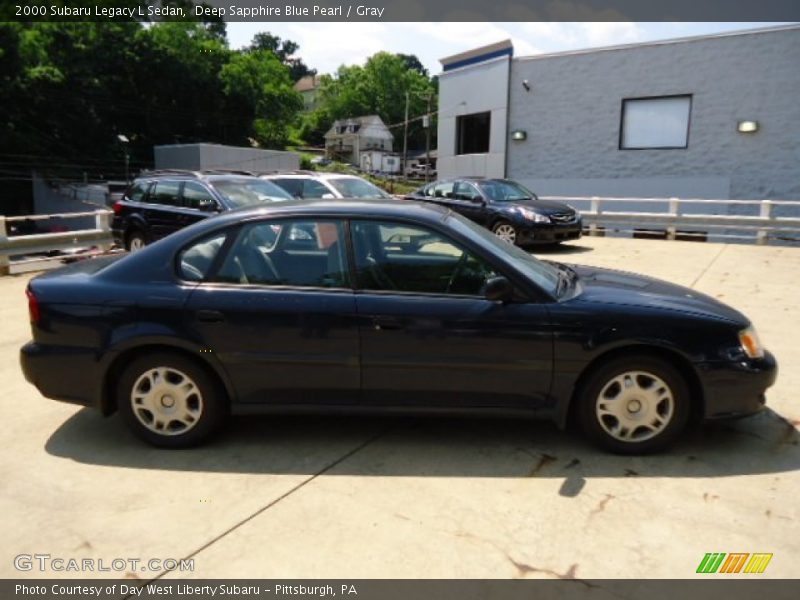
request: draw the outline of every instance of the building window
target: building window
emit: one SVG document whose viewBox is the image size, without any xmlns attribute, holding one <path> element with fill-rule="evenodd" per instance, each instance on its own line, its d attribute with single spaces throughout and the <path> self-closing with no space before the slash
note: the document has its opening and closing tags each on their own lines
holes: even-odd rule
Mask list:
<svg viewBox="0 0 800 600">
<path fill-rule="evenodd" d="M 456 140 L 456 153 L 460 155 L 463 154 L 474 154 L 489 153 L 489 148 L 491 116 L 490 112 L 484 112 L 467 115 L 458 116 L 456 122 L 457 139 Z"/>
<path fill-rule="evenodd" d="M 620 149 L 684 149 L 688 147 L 688 141 L 692 95 L 687 95 L 632 99 L 623 99 L 622 106 L 620 137 L 619 145 Z"/>
</svg>

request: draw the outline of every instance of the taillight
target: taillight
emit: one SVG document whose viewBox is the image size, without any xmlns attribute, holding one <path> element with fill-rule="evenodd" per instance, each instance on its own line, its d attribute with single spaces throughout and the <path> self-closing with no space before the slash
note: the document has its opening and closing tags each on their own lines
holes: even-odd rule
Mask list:
<svg viewBox="0 0 800 600">
<path fill-rule="evenodd" d="M 113 204 L 112 209 L 114 214 L 117 215 L 122 211 L 122 206 L 121 201 L 117 201 Z"/>
<path fill-rule="evenodd" d="M 26 295 L 28 299 L 28 304 L 30 321 L 32 324 L 36 324 L 40 321 L 41 313 L 40 307 L 37 299 L 32 290 L 31 290 L 29 286 L 26 290 Z"/>
</svg>

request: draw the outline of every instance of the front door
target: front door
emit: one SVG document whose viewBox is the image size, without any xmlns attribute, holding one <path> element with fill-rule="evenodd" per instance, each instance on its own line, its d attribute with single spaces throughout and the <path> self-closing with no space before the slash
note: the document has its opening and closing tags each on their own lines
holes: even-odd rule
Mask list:
<svg viewBox="0 0 800 600">
<path fill-rule="evenodd" d="M 240 402 L 279 404 L 354 404 L 358 402 L 360 385 L 359 344 L 354 295 L 350 285 L 345 258 L 344 227 L 340 221 L 304 219 L 253 222 L 243 226 L 217 268 L 191 294 L 186 307 L 187 327 L 205 347 L 221 361 L 235 387 Z"/>
<path fill-rule="evenodd" d="M 362 390 L 364 402 L 371 405 L 537 408 L 545 402 L 550 388 L 552 372 L 553 345 L 547 312 L 543 305 L 530 302 L 508 303 L 490 302 L 483 297 L 483 286 L 487 279 L 499 274 L 489 262 L 435 231 L 395 222 L 353 221 L 351 225 L 358 290 L 356 300 L 361 336 Z"/>
</svg>

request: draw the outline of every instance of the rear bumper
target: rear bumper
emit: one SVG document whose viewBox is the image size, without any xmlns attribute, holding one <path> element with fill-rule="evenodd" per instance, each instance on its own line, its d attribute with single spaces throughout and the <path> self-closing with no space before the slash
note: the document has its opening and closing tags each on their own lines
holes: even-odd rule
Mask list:
<svg viewBox="0 0 800 600">
<path fill-rule="evenodd" d="M 54 346 L 42 346 L 34 342 L 29 342 L 20 349 L 20 364 L 26 380 L 34 385 L 42 395 L 48 398 L 86 406 L 100 407 L 100 369 L 92 351 L 81 348 Z"/>
<path fill-rule="evenodd" d="M 713 363 L 704 363 L 699 369 L 704 390 L 704 419 L 709 420 L 731 419 L 748 416 L 760 412 L 766 405 L 765 391 L 776 382 L 778 370 L 777 362 L 774 356 L 767 352 L 762 359 Z"/>
<path fill-rule="evenodd" d="M 554 224 L 534 225 L 526 224 L 518 229 L 518 243 L 522 245 L 549 244 L 578 239 L 582 236 L 582 221 L 574 223 L 559 225 L 561 224 Z"/>
</svg>

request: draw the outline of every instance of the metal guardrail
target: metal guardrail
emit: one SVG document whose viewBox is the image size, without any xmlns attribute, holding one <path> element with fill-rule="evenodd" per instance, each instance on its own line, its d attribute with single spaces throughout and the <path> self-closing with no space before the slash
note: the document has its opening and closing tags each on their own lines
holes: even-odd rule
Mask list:
<svg viewBox="0 0 800 600">
<path fill-rule="evenodd" d="M 770 237 L 779 237 L 775 234 L 795 234 L 800 240 L 800 201 L 782 200 L 729 200 L 678 198 L 581 197 L 573 196 L 540 196 L 542 200 L 588 203 L 588 211 L 576 206 L 583 216 L 589 235 L 599 235 L 602 228 L 624 231 L 660 230 L 665 231 L 667 239 L 674 240 L 679 234 L 689 236 L 711 234 L 723 238 L 742 238 L 754 240 L 759 245 L 766 244 Z M 654 207 L 654 211 L 624 211 L 607 209 L 608 204 L 635 204 L 639 206 Z M 794 216 L 776 216 L 773 209 L 784 206 L 793 208 Z M 748 206 L 756 208 L 757 215 L 731 214 L 731 209 L 738 210 Z M 725 214 L 712 214 L 696 211 L 710 209 L 724 209 Z M 733 230 L 741 230 L 752 235 L 728 233 Z M 686 212 L 691 205 L 692 212 Z"/>
<path fill-rule="evenodd" d="M 97 210 L 89 212 L 69 213 L 46 215 L 35 215 L 8 217 L 0 215 L 0 276 L 9 274 L 12 256 L 49 252 L 55 250 L 63 250 L 94 246 L 105 252 L 109 250 L 113 243 L 110 222 L 111 211 L 105 210 Z M 57 219 L 81 218 L 94 217 L 96 228 L 61 232 L 12 236 L 8 236 L 7 223 L 11 222 L 32 221 L 43 221 Z M 25 261 L 15 261 L 15 264 L 25 264 L 31 262 L 42 261 L 41 257 Z"/>
</svg>

